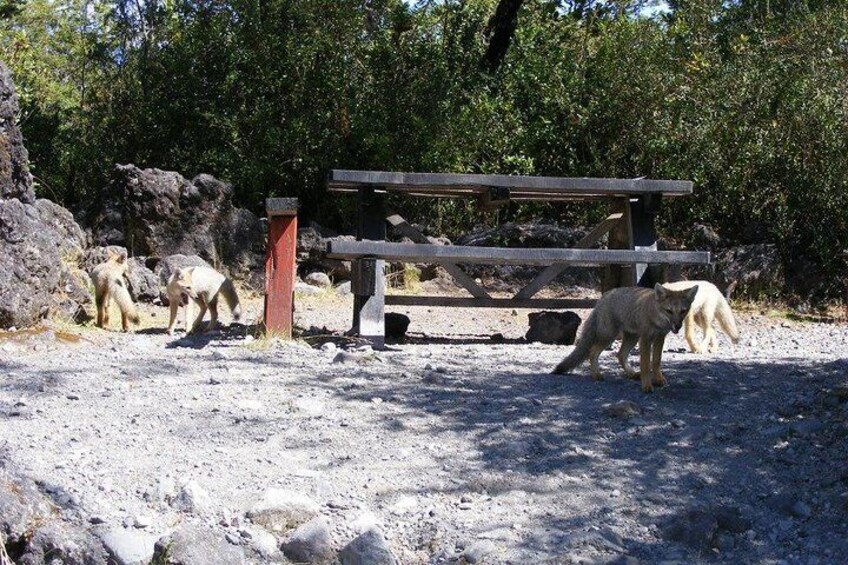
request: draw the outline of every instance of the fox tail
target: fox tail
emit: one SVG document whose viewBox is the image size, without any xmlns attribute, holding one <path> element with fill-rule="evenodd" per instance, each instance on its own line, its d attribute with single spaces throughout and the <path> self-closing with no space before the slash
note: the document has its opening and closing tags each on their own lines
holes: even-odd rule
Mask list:
<svg viewBox="0 0 848 565">
<path fill-rule="evenodd" d="M 221 292 L 225 299 L 232 313 L 234 320 L 238 321 L 241 317 L 242 312 L 237 293 L 231 280 L 228 278 L 222 283 Z"/>
<path fill-rule="evenodd" d="M 122 278 L 117 278 L 109 281 L 110 289 L 110 294 L 113 296 L 121 311 L 134 324 L 138 324 L 140 320 L 138 312 L 127 288 Z"/>
<path fill-rule="evenodd" d="M 557 365 L 553 371 L 554 374 L 568 374 L 588 358 L 592 344 L 596 341 L 597 327 L 597 321 L 594 309 L 583 326 L 582 332 L 576 343 L 574 350 L 562 361 Z"/>
<path fill-rule="evenodd" d="M 739 334 L 731 308 L 725 299 L 721 298 L 719 301 L 716 311 L 716 317 L 722 329 L 731 339 L 734 343 L 738 343 L 739 339 Z"/>
</svg>

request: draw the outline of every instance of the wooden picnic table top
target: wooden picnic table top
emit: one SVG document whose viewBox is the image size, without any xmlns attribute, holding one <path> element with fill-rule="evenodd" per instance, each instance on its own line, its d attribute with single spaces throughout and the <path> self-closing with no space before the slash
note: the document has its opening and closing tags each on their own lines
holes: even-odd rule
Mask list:
<svg viewBox="0 0 848 565">
<path fill-rule="evenodd" d="M 336 192 L 351 192 L 368 187 L 389 192 L 398 192 L 416 196 L 447 197 L 478 197 L 487 193 L 492 189 L 508 189 L 508 198 L 514 200 L 547 200 L 585 198 L 613 196 L 636 196 L 648 194 L 661 194 L 665 196 L 678 196 L 692 194 L 693 182 L 678 180 L 583 178 L 439 173 L 416 173 L 342 170 L 334 169 L 328 175 L 328 190 Z"/>
</svg>

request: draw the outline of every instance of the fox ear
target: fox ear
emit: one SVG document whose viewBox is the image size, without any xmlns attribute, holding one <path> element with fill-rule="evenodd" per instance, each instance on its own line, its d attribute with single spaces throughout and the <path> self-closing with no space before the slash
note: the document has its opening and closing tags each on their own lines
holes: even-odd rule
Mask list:
<svg viewBox="0 0 848 565">
<path fill-rule="evenodd" d="M 693 302 L 697 294 L 698 290 L 699 287 L 696 285 L 691 288 L 687 290 L 686 299 L 689 303 Z"/>
<path fill-rule="evenodd" d="M 654 287 L 655 292 L 657 300 L 663 300 L 666 296 L 668 291 L 661 283 L 656 283 Z"/>
</svg>

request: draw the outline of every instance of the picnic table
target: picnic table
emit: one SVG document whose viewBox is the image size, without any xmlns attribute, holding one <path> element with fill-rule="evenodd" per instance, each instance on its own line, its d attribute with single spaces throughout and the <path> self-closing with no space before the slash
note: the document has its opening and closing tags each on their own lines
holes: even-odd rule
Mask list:
<svg viewBox="0 0 848 565">
<path fill-rule="evenodd" d="M 709 264 L 709 252 L 658 251 L 655 219 L 663 198 L 691 195 L 693 182 L 677 180 L 578 178 L 500 175 L 331 170 L 328 180 L 328 191 L 356 194 L 358 199 L 357 241 L 331 241 L 327 251 L 327 257 L 352 260 L 352 291 L 354 295 L 353 333 L 367 339 L 376 347 L 384 346 L 384 313 L 386 305 L 533 308 L 590 308 L 596 301 L 581 299 L 542 299 L 533 297 L 569 266 L 604 266 L 603 290 L 621 286 L 652 286 L 662 278 L 661 267 L 667 264 Z M 603 200 L 609 202 L 609 215 L 571 248 L 505 248 L 431 244 L 427 238 L 399 215 L 386 209 L 385 197 L 390 192 L 413 197 L 474 199 L 482 211 L 494 210 L 512 201 L 562 202 Z M 384 267 L 386 261 L 440 264 L 469 293 L 469 297 L 386 295 Z M 539 275 L 511 298 L 494 298 L 458 265 L 479 263 L 506 265 L 533 265 L 546 267 Z M 386 242 L 387 225 L 414 244 Z M 607 249 L 592 249 L 607 233 Z"/>
</svg>

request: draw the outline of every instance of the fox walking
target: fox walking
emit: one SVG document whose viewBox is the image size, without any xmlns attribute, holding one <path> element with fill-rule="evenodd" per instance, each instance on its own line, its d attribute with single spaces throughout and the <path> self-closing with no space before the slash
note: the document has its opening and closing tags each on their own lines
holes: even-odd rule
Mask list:
<svg viewBox="0 0 848 565">
<path fill-rule="evenodd" d="M 128 264 L 126 254 L 109 251 L 107 260 L 94 268 L 91 273 L 91 281 L 95 290 L 95 300 L 97 311 L 96 325 L 102 328 L 109 324 L 109 311 L 113 298 L 121 311 L 122 328 L 124 332 L 129 331 L 129 322 L 139 324 L 139 316 L 129 292 L 124 278 L 128 270 Z"/>
<path fill-rule="evenodd" d="M 622 334 L 622 344 L 617 356 L 626 376 L 635 379 L 641 378 L 642 392 L 652 392 L 653 385 L 662 386 L 667 384 L 660 366 L 663 347 L 667 334 L 672 331 L 676 333 L 680 330 L 698 291 L 696 287 L 685 290 L 671 290 L 657 283 L 654 288 L 630 287 L 617 288 L 604 293 L 587 320 L 573 351 L 553 370 L 557 374 L 569 373 L 587 359 L 590 363 L 592 376 L 596 381 L 602 378 L 598 361 L 599 354 Z M 640 351 L 640 372 L 636 371 L 629 363 L 628 356 L 638 342 Z"/>
<path fill-rule="evenodd" d="M 199 332 L 206 310 L 210 310 L 210 320 L 205 330 L 210 330 L 214 328 L 217 321 L 218 313 L 217 309 L 219 296 L 223 296 L 227 303 L 235 320 L 239 320 L 241 315 L 241 308 L 235 288 L 231 280 L 213 269 L 208 267 L 188 267 L 177 269 L 170 278 L 166 290 L 170 307 L 170 317 L 167 333 L 173 335 L 178 309 L 182 303 L 185 307 L 185 317 L 186 333 Z M 193 301 L 199 308 L 198 315 L 189 327 L 189 321 L 191 317 L 191 305 Z"/>
<path fill-rule="evenodd" d="M 739 334 L 731 308 L 725 298 L 716 286 L 709 282 L 698 280 L 696 281 L 683 281 L 663 284 L 666 288 L 677 291 L 697 287 L 697 293 L 684 323 L 685 337 L 691 351 L 695 353 L 714 352 L 718 351 L 718 341 L 712 325 L 716 319 L 722 329 L 735 344 L 739 341 Z M 703 341 L 699 343 L 694 332 L 697 325 L 704 333 Z"/>
</svg>

